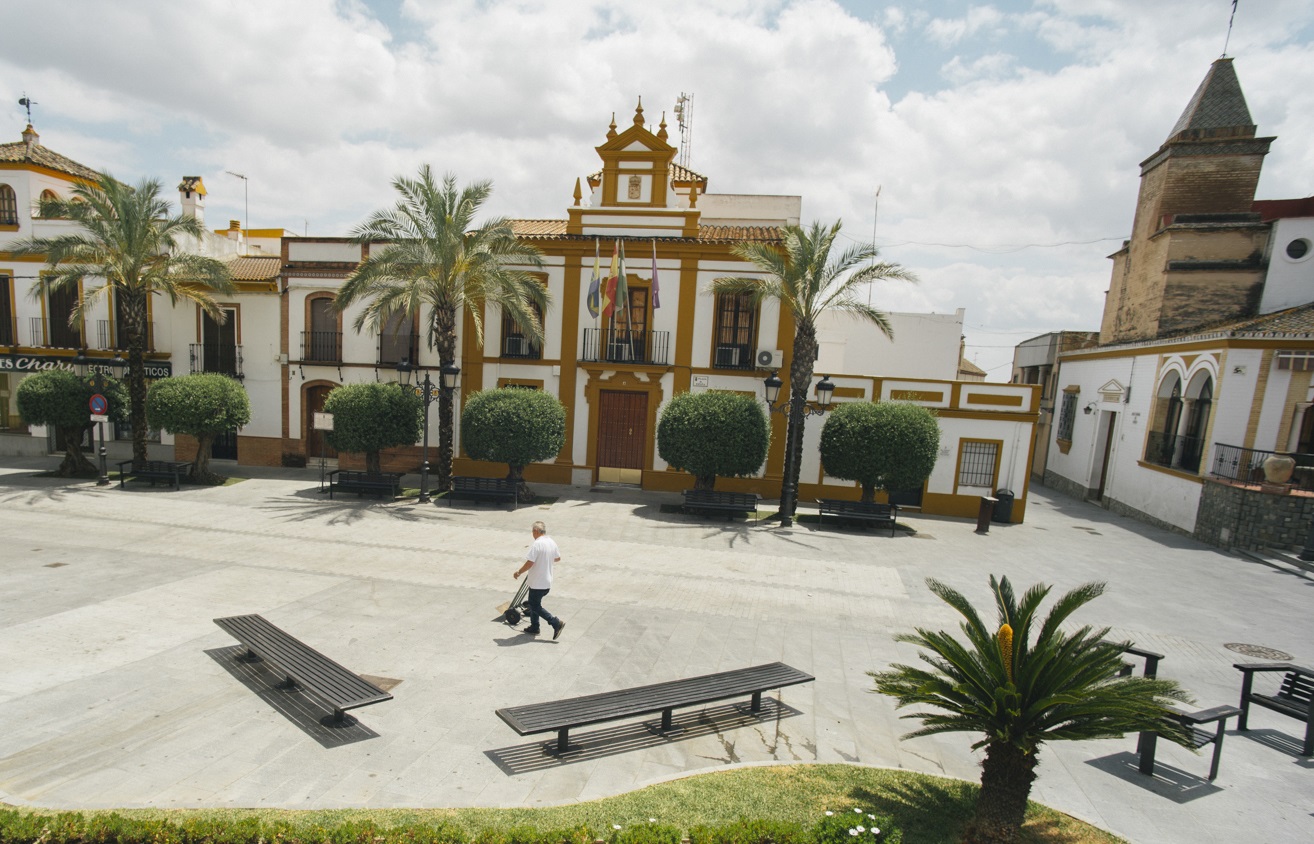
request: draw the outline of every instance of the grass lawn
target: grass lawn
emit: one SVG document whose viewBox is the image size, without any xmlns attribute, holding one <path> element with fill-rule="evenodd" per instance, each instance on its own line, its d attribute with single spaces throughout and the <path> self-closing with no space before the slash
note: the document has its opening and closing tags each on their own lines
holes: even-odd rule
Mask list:
<svg viewBox="0 0 1314 844">
<path fill-rule="evenodd" d="M 892 817 L 903 830 L 905 844 L 953 844 L 963 822 L 970 816 L 977 786 L 971 783 L 896 770 L 843 765 L 793 765 L 743 768 L 688 777 L 602 800 L 544 808 L 477 809 L 288 810 L 260 809 L 204 810 L 120 810 L 127 817 L 180 819 L 190 817 L 234 819 L 253 816 L 265 821 L 283 821 L 298 825 L 329 825 L 346 820 L 367 821 L 389 826 L 446 820 L 474 834 L 486 829 L 527 825 L 546 830 L 584 826 L 603 837 L 616 825 L 646 824 L 650 819 L 686 830 L 698 824 L 713 825 L 742 818 L 762 818 L 813 825 L 826 809 L 843 813 L 856 808 Z M 1049 808 L 1032 803 L 1022 839 L 1029 844 L 1126 844 L 1116 837 Z"/>
</svg>

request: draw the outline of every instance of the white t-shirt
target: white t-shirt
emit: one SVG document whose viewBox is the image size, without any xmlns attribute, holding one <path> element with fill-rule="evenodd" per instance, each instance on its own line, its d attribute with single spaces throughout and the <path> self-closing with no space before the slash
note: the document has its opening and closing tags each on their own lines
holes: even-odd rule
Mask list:
<svg viewBox="0 0 1314 844">
<path fill-rule="evenodd" d="M 537 589 L 550 589 L 552 584 L 553 564 L 559 557 L 559 550 L 557 544 L 547 534 L 537 538 L 530 546 L 526 559 L 534 563 L 527 573 L 527 581 L 530 588 Z"/>
</svg>

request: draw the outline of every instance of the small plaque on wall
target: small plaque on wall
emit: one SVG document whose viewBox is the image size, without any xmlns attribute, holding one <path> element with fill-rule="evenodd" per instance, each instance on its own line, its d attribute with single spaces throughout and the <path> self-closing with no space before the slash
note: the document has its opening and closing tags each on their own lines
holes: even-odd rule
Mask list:
<svg viewBox="0 0 1314 844">
<path fill-rule="evenodd" d="M 313 415 L 313 426 L 315 430 L 326 431 L 330 431 L 334 430 L 333 420 L 334 420 L 333 414 L 321 412 L 315 412 Z"/>
</svg>

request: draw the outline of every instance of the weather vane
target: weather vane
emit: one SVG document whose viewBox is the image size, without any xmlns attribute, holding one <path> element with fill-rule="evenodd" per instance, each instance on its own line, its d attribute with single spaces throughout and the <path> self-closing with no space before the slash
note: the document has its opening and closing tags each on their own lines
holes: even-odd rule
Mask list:
<svg viewBox="0 0 1314 844">
<path fill-rule="evenodd" d="M 27 122 L 30 126 L 32 122 L 32 114 L 31 109 L 32 105 L 37 104 L 33 101 L 24 92 L 24 96 L 17 102 L 26 108 L 27 118 Z"/>
<path fill-rule="evenodd" d="M 1228 25 L 1227 34 L 1225 38 L 1225 42 L 1222 56 L 1226 58 L 1228 46 L 1230 42 L 1230 37 L 1237 8 L 1238 0 L 1232 0 L 1232 7 Z"/>
</svg>

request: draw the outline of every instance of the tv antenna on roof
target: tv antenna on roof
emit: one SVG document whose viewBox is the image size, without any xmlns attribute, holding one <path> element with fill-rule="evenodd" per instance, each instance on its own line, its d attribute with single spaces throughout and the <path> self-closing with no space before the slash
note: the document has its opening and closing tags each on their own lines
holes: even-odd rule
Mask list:
<svg viewBox="0 0 1314 844">
<path fill-rule="evenodd" d="M 24 93 L 23 97 L 19 99 L 18 103 L 26 108 L 27 122 L 30 126 L 32 122 L 32 118 L 31 105 L 38 104 L 33 101 Z"/>
<path fill-rule="evenodd" d="M 688 94 L 681 92 L 673 111 L 677 119 L 681 139 L 678 162 L 683 167 L 688 168 L 691 154 L 692 128 L 692 104 L 693 94 Z"/>
</svg>

